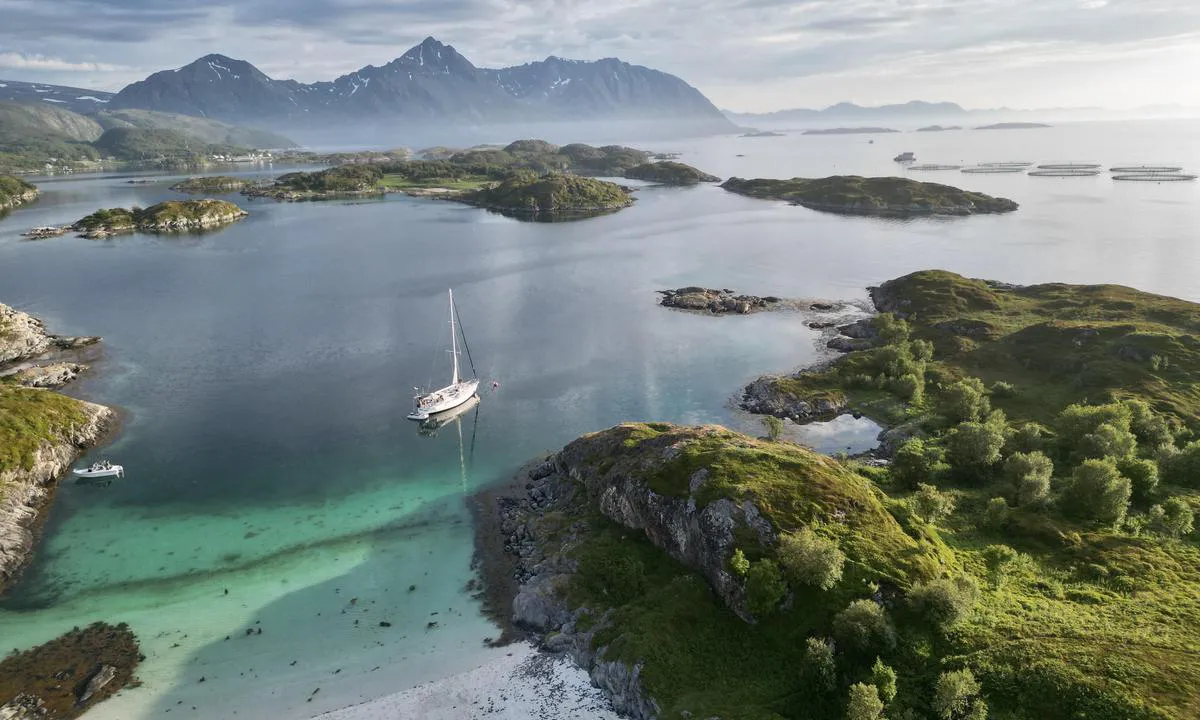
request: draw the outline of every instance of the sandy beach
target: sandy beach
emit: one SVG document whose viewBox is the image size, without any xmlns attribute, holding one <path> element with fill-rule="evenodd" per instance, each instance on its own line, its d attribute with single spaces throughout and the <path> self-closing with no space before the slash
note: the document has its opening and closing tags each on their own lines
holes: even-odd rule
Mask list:
<svg viewBox="0 0 1200 720">
<path fill-rule="evenodd" d="M 495 657 L 479 668 L 371 701 L 316 716 L 320 720 L 393 720 L 413 718 L 424 720 L 465 720 L 484 717 L 501 720 L 535 718 L 542 720 L 614 720 L 618 718 L 602 692 L 592 686 L 586 673 L 572 664 L 566 656 L 541 653 L 527 642 L 491 650 Z"/>
</svg>

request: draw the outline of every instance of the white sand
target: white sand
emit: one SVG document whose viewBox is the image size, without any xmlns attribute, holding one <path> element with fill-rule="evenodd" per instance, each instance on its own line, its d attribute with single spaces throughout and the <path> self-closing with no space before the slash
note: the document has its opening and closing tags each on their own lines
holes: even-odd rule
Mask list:
<svg viewBox="0 0 1200 720">
<path fill-rule="evenodd" d="M 424 720 L 466 720 L 483 717 L 499 720 L 524 720 L 528 718 L 543 720 L 617 720 L 618 717 L 601 691 L 592 686 L 586 673 L 574 665 L 567 657 L 539 653 L 531 644 L 519 644 L 491 651 L 498 656 L 479 668 L 361 704 L 316 716 L 321 720 L 397 720 L 410 718 Z"/>
</svg>

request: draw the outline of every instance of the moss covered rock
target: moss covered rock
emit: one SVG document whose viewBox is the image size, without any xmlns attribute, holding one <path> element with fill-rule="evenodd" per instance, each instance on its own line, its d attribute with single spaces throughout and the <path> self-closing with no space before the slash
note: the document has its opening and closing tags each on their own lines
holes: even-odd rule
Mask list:
<svg viewBox="0 0 1200 720">
<path fill-rule="evenodd" d="M 240 191 L 254 183 L 246 179 L 227 176 L 209 176 L 207 177 L 197 177 L 188 179 L 171 186 L 171 190 L 178 192 L 199 194 L 210 193 L 227 193 Z"/>
</svg>

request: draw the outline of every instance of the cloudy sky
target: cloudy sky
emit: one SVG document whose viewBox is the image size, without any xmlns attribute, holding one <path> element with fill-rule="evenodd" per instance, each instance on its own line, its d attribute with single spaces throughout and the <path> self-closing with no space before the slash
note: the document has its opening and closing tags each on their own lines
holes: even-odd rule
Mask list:
<svg viewBox="0 0 1200 720">
<path fill-rule="evenodd" d="M 720 107 L 744 111 L 823 106 L 845 100 L 871 105 L 917 99 L 954 101 L 969 107 L 1139 106 L 1153 104 L 1200 105 L 1200 3 L 1195 0 L 188 0 L 0 0 L 0 78 L 115 90 L 158 69 L 177 67 L 212 51 L 248 60 L 271 76 L 306 81 L 329 79 L 367 64 L 383 64 L 430 34 L 454 46 L 478 66 L 504 66 L 556 55 L 580 59 L 616 57 L 676 74 L 698 87 Z"/>
</svg>

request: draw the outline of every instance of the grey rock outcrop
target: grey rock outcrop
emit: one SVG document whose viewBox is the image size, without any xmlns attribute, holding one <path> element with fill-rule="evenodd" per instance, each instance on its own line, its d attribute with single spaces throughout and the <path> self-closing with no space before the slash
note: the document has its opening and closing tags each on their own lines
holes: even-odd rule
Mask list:
<svg viewBox="0 0 1200 720">
<path fill-rule="evenodd" d="M 804 400 L 793 393 L 781 389 L 778 382 L 781 378 L 777 376 L 764 376 L 753 381 L 744 389 L 740 407 L 748 412 L 790 419 L 797 423 L 802 423 L 831 418 L 847 411 L 846 401 L 840 396 L 823 396 Z"/>
<path fill-rule="evenodd" d="M 20 370 L 13 374 L 15 381 L 22 386 L 32 388 L 46 388 L 55 389 L 63 387 L 76 379 L 79 374 L 87 370 L 88 366 L 83 364 L 70 362 L 57 362 L 52 364 L 42 365 L 34 365 Z"/>
<path fill-rule="evenodd" d="M 116 674 L 117 668 L 110 665 L 103 665 L 88 681 L 78 700 L 80 705 L 84 704 L 109 683 L 113 680 Z"/>
<path fill-rule="evenodd" d="M 11 700 L 0 706 L 0 720 L 41 720 L 48 717 L 48 712 L 41 699 L 33 695 L 22 693 Z"/>
<path fill-rule="evenodd" d="M 711 289 L 694 286 L 689 286 L 673 290 L 663 290 L 657 291 L 663 296 L 659 302 L 662 306 L 688 310 L 707 312 L 714 314 L 746 314 L 765 309 L 780 302 L 780 298 L 770 296 L 764 297 L 749 295 L 735 295 L 734 291 L 726 289 Z"/>
<path fill-rule="evenodd" d="M 51 348 L 53 339 L 45 330 L 43 323 L 36 318 L 6 305 L 0 303 L 0 366 L 2 366 L 42 354 Z"/>
</svg>

